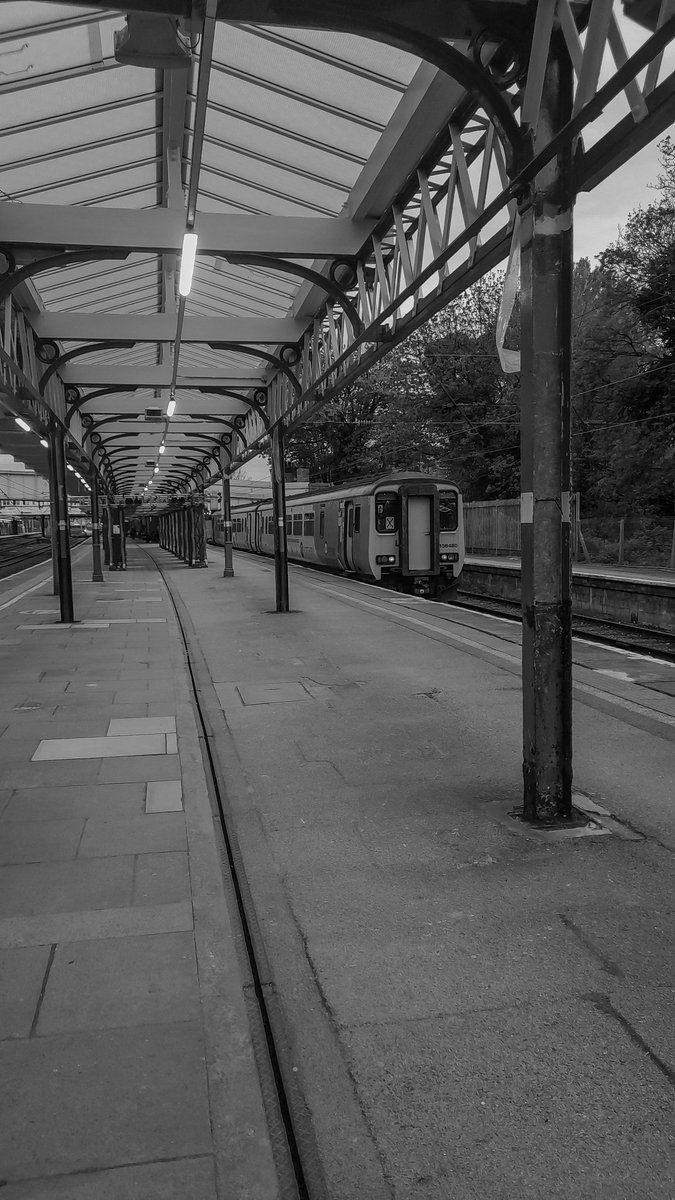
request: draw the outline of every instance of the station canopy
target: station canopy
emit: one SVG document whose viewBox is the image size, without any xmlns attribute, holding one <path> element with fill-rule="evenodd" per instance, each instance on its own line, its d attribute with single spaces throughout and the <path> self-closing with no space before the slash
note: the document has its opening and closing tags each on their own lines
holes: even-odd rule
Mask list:
<svg viewBox="0 0 675 1200">
<path fill-rule="evenodd" d="M 102 4 L 0 3 L 1 295 L 5 301 L 0 368 L 0 447 L 45 474 L 44 436 L 51 416 L 68 427 L 70 461 L 98 470 L 108 492 L 150 500 L 188 494 L 268 448 L 273 423 L 292 427 L 379 359 L 389 348 L 509 254 L 519 194 L 549 150 L 537 123 L 549 47 L 557 44 L 574 75 L 575 188 L 590 188 L 673 121 L 673 89 L 668 60 L 674 20 L 670 1 L 624 5 L 633 21 L 611 2 L 423 0 L 346 4 L 245 0 L 147 1 L 116 10 Z M 189 295 L 178 290 L 185 234 L 196 235 L 196 261 Z"/>
</svg>

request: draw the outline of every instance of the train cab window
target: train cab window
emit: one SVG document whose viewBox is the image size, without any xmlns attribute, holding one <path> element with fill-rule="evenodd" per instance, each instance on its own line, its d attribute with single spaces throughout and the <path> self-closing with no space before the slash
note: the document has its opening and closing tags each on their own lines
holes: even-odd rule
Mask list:
<svg viewBox="0 0 675 1200">
<path fill-rule="evenodd" d="M 303 527 L 303 518 L 302 513 L 296 513 L 293 514 L 293 522 L 292 531 L 294 536 L 301 536 Z"/>
<path fill-rule="evenodd" d="M 354 511 L 352 506 L 350 504 L 348 511 L 348 535 L 350 538 L 353 536 L 354 526 Z"/>
<path fill-rule="evenodd" d="M 439 525 L 440 531 L 455 531 L 458 526 L 458 498 L 456 493 L 448 492 L 440 495 L 439 500 Z"/>
<path fill-rule="evenodd" d="M 398 525 L 398 506 L 396 493 L 382 492 L 376 495 L 375 514 L 376 532 L 381 533 L 393 533 L 397 531 Z"/>
<path fill-rule="evenodd" d="M 325 529 L 325 509 L 321 508 L 319 515 L 319 537 L 322 538 L 324 537 Z"/>
<path fill-rule="evenodd" d="M 314 512 L 305 512 L 303 520 L 303 532 L 304 536 L 314 536 Z"/>
<path fill-rule="evenodd" d="M 358 533 L 360 530 L 360 521 L 361 509 L 360 505 L 356 505 L 354 511 L 354 533 Z"/>
</svg>

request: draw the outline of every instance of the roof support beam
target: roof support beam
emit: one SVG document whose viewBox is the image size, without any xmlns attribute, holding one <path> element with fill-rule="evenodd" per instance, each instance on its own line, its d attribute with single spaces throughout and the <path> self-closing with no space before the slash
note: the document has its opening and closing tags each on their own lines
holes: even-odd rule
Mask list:
<svg viewBox="0 0 675 1200">
<path fill-rule="evenodd" d="M 168 209 L 151 212 L 89 206 L 68 207 L 59 205 L 23 204 L 1 201 L 0 206 L 0 227 L 3 243 L 13 246 L 84 248 L 117 248 L 146 253 L 180 252 L 185 228 L 185 211 Z M 194 227 L 199 239 L 199 253 L 222 256 L 232 253 L 261 253 L 303 258 L 315 258 L 354 255 L 361 249 L 375 226 L 375 219 L 353 221 L 340 217 L 276 217 L 198 213 Z"/>
<path fill-rule="evenodd" d="M 138 388 L 165 388 L 170 386 L 171 376 L 170 364 L 151 367 L 130 367 L 108 366 L 92 363 L 65 367 L 61 373 L 62 382 L 79 387 L 103 388 L 118 385 L 131 390 Z M 176 391 L 182 388 L 232 388 L 240 391 L 265 386 L 262 373 L 254 376 L 224 372 L 220 375 L 211 370 L 198 373 L 194 372 L 177 377 Z"/>
<path fill-rule="evenodd" d="M 175 336 L 176 316 L 170 312 L 148 315 L 124 315 L 113 313 L 90 313 L 73 311 L 57 312 L 53 311 L 36 314 L 32 321 L 33 330 L 39 338 L 63 341 L 99 341 L 172 342 Z M 185 316 L 181 337 L 182 343 L 209 343 L 220 341 L 255 344 L 276 344 L 299 341 L 308 324 L 288 318 L 245 318 Z"/>
</svg>

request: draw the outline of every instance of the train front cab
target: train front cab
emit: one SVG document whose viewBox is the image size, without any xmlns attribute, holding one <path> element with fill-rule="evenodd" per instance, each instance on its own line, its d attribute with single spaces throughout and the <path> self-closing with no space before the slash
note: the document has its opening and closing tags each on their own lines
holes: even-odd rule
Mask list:
<svg viewBox="0 0 675 1200">
<path fill-rule="evenodd" d="M 457 587 L 463 563 L 463 540 L 460 496 L 456 489 L 439 487 L 432 481 L 412 481 L 400 485 L 396 493 L 387 491 L 375 495 L 375 538 L 381 543 L 391 540 L 391 533 L 397 532 L 393 545 L 389 545 L 390 553 L 377 553 L 376 558 L 384 582 L 406 592 L 423 596 L 448 598 Z M 387 539 L 377 535 L 389 534 Z"/>
</svg>

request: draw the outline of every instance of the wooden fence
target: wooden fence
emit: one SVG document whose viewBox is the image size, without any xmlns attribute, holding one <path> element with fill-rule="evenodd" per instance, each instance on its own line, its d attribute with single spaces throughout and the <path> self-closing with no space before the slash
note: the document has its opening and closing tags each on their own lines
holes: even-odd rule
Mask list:
<svg viewBox="0 0 675 1200">
<path fill-rule="evenodd" d="M 469 502 L 464 504 L 464 520 L 466 553 L 476 555 L 490 555 L 500 557 L 519 557 L 521 552 L 520 499 Z M 572 495 L 571 512 L 572 527 L 571 532 L 573 556 L 577 557 L 579 521 L 579 492 Z"/>
</svg>

